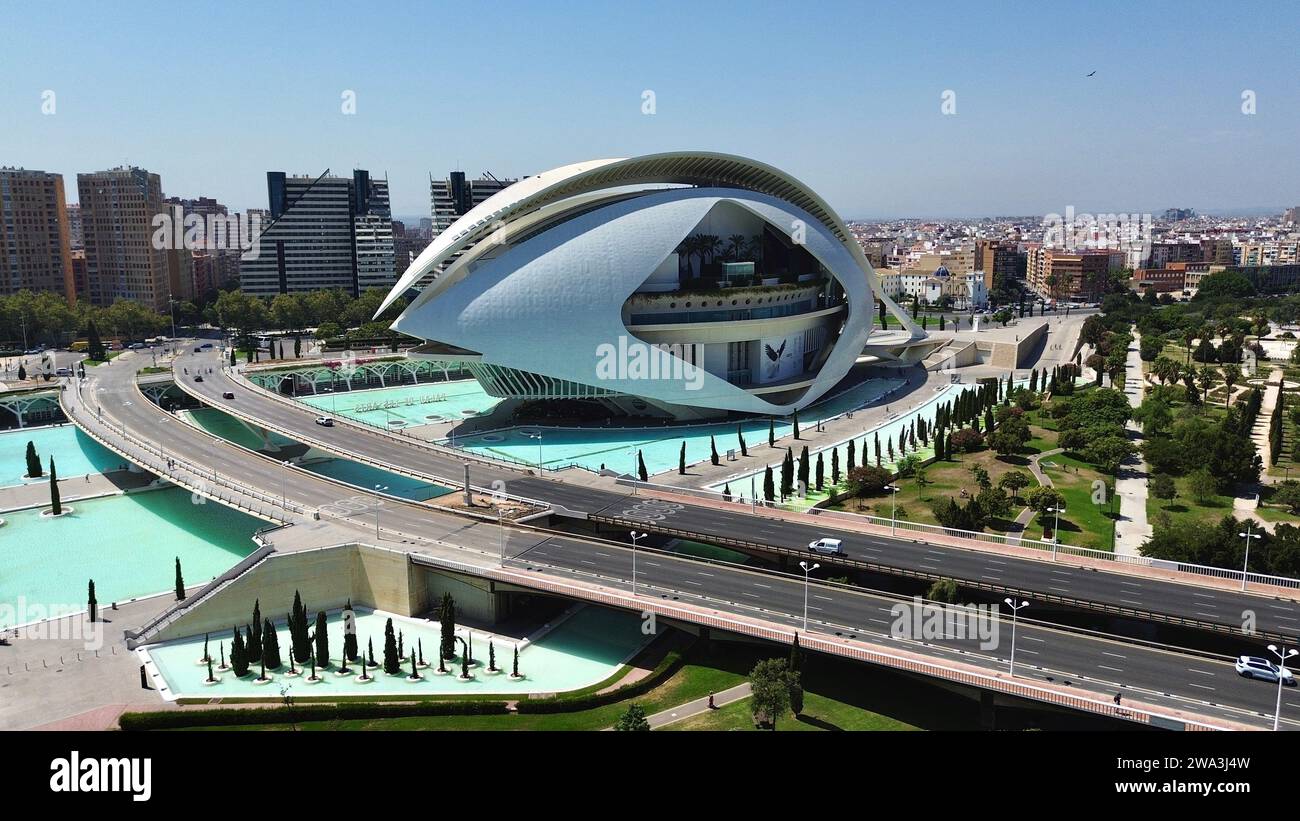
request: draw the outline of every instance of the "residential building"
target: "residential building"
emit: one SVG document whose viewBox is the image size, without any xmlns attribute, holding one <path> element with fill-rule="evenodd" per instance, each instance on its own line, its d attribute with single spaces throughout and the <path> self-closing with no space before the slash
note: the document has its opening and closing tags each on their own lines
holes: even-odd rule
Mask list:
<svg viewBox="0 0 1300 821">
<path fill-rule="evenodd" d="M 1109 286 L 1109 271 L 1122 267 L 1125 260 L 1125 253 L 1117 250 L 1093 249 L 1069 251 L 1035 244 L 1029 244 L 1027 251 L 1027 281 L 1030 287 L 1042 296 L 1057 299 L 1097 301 Z"/>
<path fill-rule="evenodd" d="M 10 294 L 24 289 L 57 292 L 71 303 L 76 297 L 64 187 L 62 175 L 42 171 L 0 167 L 0 294 Z"/>
<path fill-rule="evenodd" d="M 88 292 L 92 304 L 106 306 L 120 298 L 135 300 L 159 311 L 167 310 L 175 278 L 184 267 L 175 255 L 169 263 L 168 250 L 154 241 L 154 218 L 166 211 L 159 175 L 137 167 L 120 167 L 114 169 L 78 175 L 78 190 L 86 255 Z"/>
</svg>

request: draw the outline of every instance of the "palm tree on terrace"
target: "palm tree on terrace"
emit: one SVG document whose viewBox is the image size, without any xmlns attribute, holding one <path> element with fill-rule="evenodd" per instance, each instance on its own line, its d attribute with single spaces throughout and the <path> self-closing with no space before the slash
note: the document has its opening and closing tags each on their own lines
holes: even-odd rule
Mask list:
<svg viewBox="0 0 1300 821">
<path fill-rule="evenodd" d="M 1186 328 L 1183 333 L 1183 339 L 1187 348 L 1187 363 L 1189 366 L 1191 362 L 1192 344 L 1197 338 L 1197 330 L 1194 328 Z"/>
<path fill-rule="evenodd" d="M 1227 389 L 1225 395 L 1225 408 L 1227 408 L 1231 398 L 1233 386 L 1241 379 L 1242 373 L 1241 369 L 1237 364 L 1230 363 L 1224 365 L 1222 369 L 1223 379 Z"/>
<path fill-rule="evenodd" d="M 739 261 L 745 252 L 746 246 L 746 241 L 744 236 L 740 234 L 733 234 L 728 237 L 728 247 L 727 254 L 730 261 Z"/>
<path fill-rule="evenodd" d="M 1206 364 L 1199 372 L 1198 380 L 1202 391 L 1202 401 L 1204 402 L 1208 396 L 1209 389 L 1213 386 L 1215 379 L 1215 372 L 1212 367 Z"/>
</svg>

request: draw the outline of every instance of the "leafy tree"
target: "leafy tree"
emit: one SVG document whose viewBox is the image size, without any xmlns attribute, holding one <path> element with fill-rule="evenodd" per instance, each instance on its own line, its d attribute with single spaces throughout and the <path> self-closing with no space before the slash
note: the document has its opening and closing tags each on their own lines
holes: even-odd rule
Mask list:
<svg viewBox="0 0 1300 821">
<path fill-rule="evenodd" d="M 1002 456 L 1014 455 L 1032 438 L 1028 423 L 1021 416 L 1010 416 L 1000 424 L 987 436 L 986 441 L 989 447 Z"/>
<path fill-rule="evenodd" d="M 1176 483 L 1173 477 L 1164 473 L 1158 473 L 1151 476 L 1149 480 L 1149 489 L 1152 495 L 1159 499 L 1168 501 L 1176 497 L 1177 493 Z"/>
<path fill-rule="evenodd" d="M 1118 470 L 1123 461 L 1135 453 L 1137 449 L 1130 440 L 1123 436 L 1115 435 L 1107 435 L 1091 439 L 1083 449 L 1081 453 L 1084 459 L 1104 473 L 1113 474 Z"/>
<path fill-rule="evenodd" d="M 790 711 L 790 690 L 792 682 L 792 673 L 788 670 L 786 659 L 767 659 L 757 663 L 750 673 L 751 696 L 750 700 L 751 712 L 757 721 L 765 720 L 774 731 L 779 719 Z M 798 674 L 793 674 L 796 680 Z"/>
<path fill-rule="evenodd" d="M 953 604 L 957 602 L 958 590 L 958 586 L 954 580 L 947 578 L 943 578 L 933 582 L 928 589 L 925 598 L 933 602 Z"/>
<path fill-rule="evenodd" d="M 845 488 L 849 495 L 856 497 L 862 497 L 876 495 L 883 492 L 885 486 L 890 484 L 894 476 L 889 470 L 869 465 L 864 465 L 848 471 Z"/>
<path fill-rule="evenodd" d="M 1199 468 L 1191 473 L 1187 478 L 1188 489 L 1199 504 L 1204 504 L 1214 496 L 1218 487 L 1218 483 L 1208 468 Z"/>
<path fill-rule="evenodd" d="M 1293 514 L 1300 514 L 1300 483 L 1295 480 L 1288 480 L 1274 487 L 1271 501 L 1284 506 Z"/>
<path fill-rule="evenodd" d="M 1018 498 L 1019 492 L 1025 488 L 1034 484 L 1034 480 L 1030 475 L 1020 471 L 1011 471 L 1006 473 L 999 479 L 998 486 L 1005 490 L 1010 490 L 1014 498 Z"/>
<path fill-rule="evenodd" d="M 651 729 L 643 708 L 638 703 L 632 703 L 614 725 L 614 731 L 630 731 L 647 732 Z"/>
</svg>

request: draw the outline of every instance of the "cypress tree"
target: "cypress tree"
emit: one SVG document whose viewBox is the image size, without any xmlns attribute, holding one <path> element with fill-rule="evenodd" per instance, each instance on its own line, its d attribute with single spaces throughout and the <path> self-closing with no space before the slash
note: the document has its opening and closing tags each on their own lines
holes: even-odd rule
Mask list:
<svg viewBox="0 0 1300 821">
<path fill-rule="evenodd" d="M 27 441 L 25 456 L 27 471 L 27 478 L 40 478 L 44 473 L 43 466 L 35 448 L 34 441 Z"/>
<path fill-rule="evenodd" d="M 344 617 L 345 633 L 343 643 L 344 655 L 348 660 L 356 662 L 358 653 L 357 640 L 355 633 L 355 616 L 349 599 L 344 611 Z"/>
<path fill-rule="evenodd" d="M 793 673 L 798 673 L 801 669 L 803 658 L 803 652 L 800 646 L 799 637 L 797 632 L 792 643 L 788 664 L 788 669 Z"/>
<path fill-rule="evenodd" d="M 372 668 L 377 666 L 373 649 L 373 638 L 368 638 L 368 653 L 369 657 L 367 665 Z"/>
<path fill-rule="evenodd" d="M 57 482 L 57 475 L 55 462 L 53 456 L 50 459 L 50 486 L 51 508 L 52 514 L 56 516 L 61 515 L 62 512 L 60 494 Z"/>
<path fill-rule="evenodd" d="M 838 486 L 840 481 L 840 466 L 837 447 L 832 449 L 831 464 L 831 484 Z"/>
<path fill-rule="evenodd" d="M 209 637 L 207 633 L 205 633 L 203 649 L 203 655 L 202 660 L 206 661 L 210 661 L 209 644 Z"/>
<path fill-rule="evenodd" d="M 683 441 L 680 448 L 679 455 L 679 467 L 678 465 L 679 475 L 686 475 L 686 443 Z"/>
<path fill-rule="evenodd" d="M 770 447 L 775 447 L 775 440 L 774 419 L 769 419 L 768 443 Z"/>
<path fill-rule="evenodd" d="M 737 426 L 737 435 L 740 451 L 742 456 L 748 456 L 747 447 L 743 433 L 742 427 L 739 423 Z"/>
<path fill-rule="evenodd" d="M 895 453 L 892 441 L 891 439 L 887 444 L 887 451 L 888 459 L 891 464 L 895 462 Z"/>
<path fill-rule="evenodd" d="M 455 621 L 456 609 L 454 600 L 450 592 L 444 592 L 440 608 L 441 640 L 440 655 L 444 658 L 452 658 L 455 654 Z"/>
<path fill-rule="evenodd" d="M 103 361 L 106 357 L 106 352 L 101 340 L 96 324 L 93 319 L 88 322 L 88 345 L 87 349 L 89 358 L 94 361 Z"/>
<path fill-rule="evenodd" d="M 796 411 L 793 415 L 793 438 L 797 440 L 800 438 L 800 434 L 799 423 L 797 413 Z"/>
<path fill-rule="evenodd" d="M 719 455 L 717 450 L 714 436 L 710 435 L 710 445 L 711 455 L 710 457 L 712 465 L 717 466 L 720 464 Z"/>
<path fill-rule="evenodd" d="M 732 502 L 732 495 L 730 490 L 729 483 L 725 483 L 722 494 L 723 502 Z"/>
<path fill-rule="evenodd" d="M 237 627 L 232 628 L 233 636 L 231 659 L 231 666 L 235 676 L 239 679 L 248 674 L 248 661 L 245 651 L 244 641 L 239 629 Z"/>
<path fill-rule="evenodd" d="M 794 472 L 794 461 L 791 448 L 787 448 L 787 451 L 781 466 L 780 487 L 780 492 L 783 499 L 790 496 L 793 492 Z"/>
<path fill-rule="evenodd" d="M 302 603 L 299 591 L 295 590 L 294 600 L 290 617 L 290 632 L 292 652 L 294 658 L 298 664 L 305 664 L 311 653 L 306 612 L 306 608 Z"/>
<path fill-rule="evenodd" d="M 517 644 L 514 648 L 512 667 L 512 677 L 516 678 L 520 678 L 518 663 L 518 648 Z"/>
<path fill-rule="evenodd" d="M 489 665 L 488 670 L 492 672 L 496 672 L 497 668 L 495 664 L 495 654 L 493 642 L 490 639 L 489 644 Z"/>
<path fill-rule="evenodd" d="M 856 446 L 854 441 L 850 440 L 847 445 L 846 466 L 846 473 L 852 473 L 856 466 L 856 457 L 855 450 Z"/>
<path fill-rule="evenodd" d="M 273 669 L 282 667 L 283 661 L 276 631 L 272 622 L 269 618 L 264 620 L 262 635 L 262 657 L 265 661 L 266 667 Z"/>
<path fill-rule="evenodd" d="M 323 611 L 319 611 L 316 618 L 315 643 L 315 655 L 320 661 L 321 667 L 328 668 L 330 663 L 330 657 L 326 615 Z"/>
<path fill-rule="evenodd" d="M 175 559 L 175 594 L 177 602 L 185 599 L 185 588 L 180 560 L 177 556 Z"/>
<path fill-rule="evenodd" d="M 212 660 L 209 658 L 205 658 L 207 669 L 207 677 L 206 681 L 211 682 L 215 681 L 213 670 Z"/>
<path fill-rule="evenodd" d="M 801 489 L 805 492 L 809 486 L 810 470 L 810 460 L 807 446 L 803 446 L 799 459 L 797 477 Z"/>
<path fill-rule="evenodd" d="M 392 675 L 400 674 L 400 659 L 398 655 L 394 630 L 391 617 L 386 621 L 384 640 L 384 647 L 383 651 L 384 661 L 383 665 L 385 673 Z"/>
<path fill-rule="evenodd" d="M 97 601 L 95 591 L 95 584 L 92 578 L 88 584 L 88 609 L 89 619 L 92 623 L 97 621 Z"/>
<path fill-rule="evenodd" d="M 774 480 L 772 467 L 769 464 L 765 469 L 763 484 L 763 489 L 764 497 L 767 502 L 772 502 L 775 498 Z"/>
<path fill-rule="evenodd" d="M 260 609 L 260 599 L 255 601 L 252 617 L 250 639 L 247 649 L 251 657 L 260 657 L 262 654 L 262 631 L 263 621 Z"/>
<path fill-rule="evenodd" d="M 644 461 L 642 452 L 638 449 L 637 456 L 637 464 L 638 474 L 640 481 L 644 482 L 648 481 L 648 472 Z"/>
<path fill-rule="evenodd" d="M 824 471 L 823 452 L 818 452 L 815 467 L 815 486 L 817 491 L 822 491 L 824 488 Z"/>
<path fill-rule="evenodd" d="M 411 672 L 410 678 L 413 680 L 420 678 L 417 669 L 417 663 L 416 654 L 413 650 L 409 656 Z"/>
<path fill-rule="evenodd" d="M 422 639 L 417 637 L 417 648 L 418 660 L 421 665 L 425 664 L 422 651 Z"/>
</svg>

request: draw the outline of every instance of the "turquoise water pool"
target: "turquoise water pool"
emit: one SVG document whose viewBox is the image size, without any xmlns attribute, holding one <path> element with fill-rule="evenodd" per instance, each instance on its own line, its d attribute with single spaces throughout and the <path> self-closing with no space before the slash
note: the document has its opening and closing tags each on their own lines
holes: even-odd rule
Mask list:
<svg viewBox="0 0 1300 821">
<path fill-rule="evenodd" d="M 378 486 L 386 488 L 385 492 L 406 499 L 421 501 L 451 493 L 451 489 L 339 458 L 309 460 L 298 465 L 305 470 L 370 490 Z M 236 418 L 216 409 L 204 408 L 183 412 L 186 416 L 203 429 L 226 440 L 254 450 L 266 450 L 269 444 L 277 448 L 299 444 L 276 433 L 270 433 L 267 440 Z"/>
<path fill-rule="evenodd" d="M 501 400 L 486 394 L 476 380 L 460 380 L 296 397 L 303 403 L 333 415 L 347 417 L 383 428 L 398 428 L 465 419 L 469 415 L 490 411 Z"/>
<path fill-rule="evenodd" d="M 441 637 L 438 622 L 392 616 L 395 631 L 401 631 L 406 658 L 401 676 L 387 676 L 381 668 L 368 671 L 375 678 L 371 684 L 361 684 L 355 675 L 336 676 L 343 646 L 343 623 L 340 613 L 331 614 L 327 621 L 332 662 L 317 684 L 308 684 L 305 675 L 287 676 L 290 641 L 285 625 L 276 625 L 284 665 L 280 670 L 267 672 L 274 680 L 262 686 L 254 683 L 260 665 L 254 664 L 247 679 L 236 679 L 231 671 L 214 671 L 222 681 L 206 686 L 207 667 L 196 662 L 203 657 L 203 636 L 149 647 L 148 652 L 174 697 L 254 697 L 279 698 L 281 687 L 290 686 L 294 696 L 460 693 L 471 694 L 519 694 L 531 692 L 560 692 L 588 686 L 609 677 L 650 638 L 641 634 L 640 620 L 635 614 L 586 606 L 562 621 L 535 641 L 520 648 L 519 669 L 524 678 L 516 681 L 509 678 L 515 641 L 459 626 L 456 634 L 464 638 L 472 633 L 473 657 L 472 680 L 460 680 L 460 658 L 447 662 L 448 675 L 437 675 L 436 651 Z M 359 648 L 363 654 L 372 639 L 376 661 L 382 665 L 385 622 L 391 614 L 357 608 L 355 625 Z M 405 679 L 410 673 L 409 653 L 421 644 L 428 667 L 418 670 L 423 679 L 415 683 Z M 209 651 L 214 659 L 220 659 L 222 641 L 227 658 L 230 650 L 230 633 L 210 634 Z M 493 645 L 499 674 L 487 674 L 490 640 Z"/>
<path fill-rule="evenodd" d="M 91 473 L 98 473 L 117 468 L 122 460 L 70 424 L 57 426 L 14 430 L 0 433 L 0 486 L 23 484 L 26 465 L 25 455 L 27 442 L 32 440 L 46 472 L 49 468 L 49 460 L 53 456 L 60 477 L 82 476 Z"/>
<path fill-rule="evenodd" d="M 456 438 L 456 445 L 471 451 L 501 457 L 524 464 L 537 465 L 539 459 L 549 468 L 577 465 L 595 471 L 602 466 L 622 472 L 635 472 L 637 451 L 642 453 L 649 474 L 653 474 L 676 468 L 682 443 L 686 443 L 687 464 L 710 458 L 710 438 L 715 436 L 718 453 L 724 458 L 728 449 L 739 450 L 736 422 L 699 425 L 622 428 L 578 428 L 520 427 Z M 801 427 L 812 427 L 818 422 L 878 401 L 905 384 L 903 379 L 872 379 L 801 411 L 799 417 Z M 748 447 L 766 445 L 769 425 L 767 419 L 752 419 L 741 424 Z M 775 427 L 776 436 L 781 438 L 793 434 L 792 422 L 777 420 Z M 538 440 L 528 435 L 541 432 L 540 454 Z"/>
<path fill-rule="evenodd" d="M 176 488 L 74 502 L 74 514 L 52 519 L 42 518 L 36 509 L 6 514 L 7 524 L 0 528 L 0 602 L 15 603 L 21 595 L 30 603 L 85 605 L 88 580 L 95 580 L 99 605 L 174 589 L 174 558 L 180 557 L 186 585 L 200 584 L 220 574 L 256 548 L 250 537 L 267 523 L 216 503 L 194 504 L 188 491 Z"/>
</svg>

